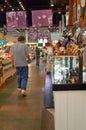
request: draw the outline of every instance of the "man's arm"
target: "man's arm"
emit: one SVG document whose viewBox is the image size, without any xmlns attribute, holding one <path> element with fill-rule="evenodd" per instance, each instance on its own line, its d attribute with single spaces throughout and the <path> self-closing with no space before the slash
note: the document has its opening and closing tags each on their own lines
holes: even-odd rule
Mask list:
<svg viewBox="0 0 86 130">
<path fill-rule="evenodd" d="M 15 68 L 14 63 L 14 58 L 15 57 L 11 56 L 12 66 L 12 68 Z"/>
<path fill-rule="evenodd" d="M 27 55 L 27 60 L 28 64 L 31 63 L 31 60 L 29 55 Z"/>
</svg>

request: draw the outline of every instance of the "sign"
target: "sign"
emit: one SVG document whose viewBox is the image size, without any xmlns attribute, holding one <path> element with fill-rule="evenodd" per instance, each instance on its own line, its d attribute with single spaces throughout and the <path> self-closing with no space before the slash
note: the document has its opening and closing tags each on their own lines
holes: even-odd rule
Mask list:
<svg viewBox="0 0 86 130">
<path fill-rule="evenodd" d="M 26 11 L 14 11 L 12 12 L 7 12 L 6 15 L 6 19 L 7 27 L 10 28 L 22 28 L 26 27 Z"/>
<path fill-rule="evenodd" d="M 52 18 L 53 14 L 52 16 L 52 10 L 33 10 L 32 13 L 32 26 L 35 27 L 49 26 L 52 26 Z"/>
<path fill-rule="evenodd" d="M 58 40 L 59 39 L 59 35 L 61 35 L 57 32 L 53 32 L 52 34 L 51 32 L 51 40 L 53 41 L 54 40 Z"/>
</svg>

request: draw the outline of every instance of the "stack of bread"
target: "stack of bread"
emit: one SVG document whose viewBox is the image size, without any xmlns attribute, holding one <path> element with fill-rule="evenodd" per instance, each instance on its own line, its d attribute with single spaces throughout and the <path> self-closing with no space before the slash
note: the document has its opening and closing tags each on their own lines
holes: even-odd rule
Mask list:
<svg viewBox="0 0 86 130">
<path fill-rule="evenodd" d="M 65 48 L 62 50 L 59 49 L 61 48 L 55 48 L 54 53 L 54 54 L 59 56 L 60 55 L 70 55 L 77 56 L 79 51 L 79 49 L 78 45 L 74 44 L 70 44 L 72 45 L 67 45 L 66 48 Z"/>
</svg>

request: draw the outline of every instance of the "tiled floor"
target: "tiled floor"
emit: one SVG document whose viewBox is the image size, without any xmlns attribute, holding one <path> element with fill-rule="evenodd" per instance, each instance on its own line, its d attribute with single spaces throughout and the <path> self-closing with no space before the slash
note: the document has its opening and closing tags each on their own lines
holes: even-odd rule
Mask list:
<svg viewBox="0 0 86 130">
<path fill-rule="evenodd" d="M 54 125 L 54 109 L 44 109 L 43 112 L 42 117 L 42 121 L 41 130 L 55 130 Z"/>
<path fill-rule="evenodd" d="M 2 86 L 0 88 L 0 130 L 41 130 L 41 123 L 43 107 L 43 92 L 45 84 L 45 67 L 44 63 L 41 63 L 40 67 L 36 66 L 35 63 L 31 63 L 31 65 L 29 67 L 29 79 L 27 91 L 27 97 L 18 97 L 17 92 L 17 85 L 16 76 L 13 77 Z"/>
<path fill-rule="evenodd" d="M 45 78 L 45 82 L 44 93 L 44 106 L 47 108 L 53 108 L 54 107 L 53 94 L 52 89 L 52 85 L 51 74 L 46 74 Z"/>
</svg>

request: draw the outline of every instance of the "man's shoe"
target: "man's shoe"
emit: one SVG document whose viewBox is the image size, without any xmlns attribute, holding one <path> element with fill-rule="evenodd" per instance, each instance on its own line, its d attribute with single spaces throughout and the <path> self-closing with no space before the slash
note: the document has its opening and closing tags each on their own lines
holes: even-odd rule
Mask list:
<svg viewBox="0 0 86 130">
<path fill-rule="evenodd" d="M 26 97 L 26 91 L 25 90 L 21 90 L 23 91 L 21 92 L 23 97 Z"/>
<path fill-rule="evenodd" d="M 21 93 L 21 88 L 18 88 L 18 94 L 20 97 Z"/>
<path fill-rule="evenodd" d="M 26 94 L 22 94 L 23 98 L 24 97 L 28 96 Z"/>
</svg>

